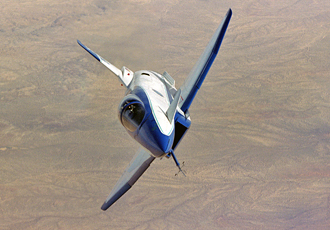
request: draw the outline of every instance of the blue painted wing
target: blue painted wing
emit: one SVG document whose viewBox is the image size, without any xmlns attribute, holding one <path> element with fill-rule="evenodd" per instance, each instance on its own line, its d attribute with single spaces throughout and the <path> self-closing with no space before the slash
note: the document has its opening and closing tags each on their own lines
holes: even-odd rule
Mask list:
<svg viewBox="0 0 330 230">
<path fill-rule="evenodd" d="M 181 87 L 181 100 L 179 106 L 182 111 L 186 112 L 189 108 L 194 98 L 202 84 L 216 56 L 219 50 L 227 28 L 232 15 L 232 11 L 233 10 L 229 9 L 225 17 L 220 25 L 214 34 L 209 43 L 188 76 L 184 83 Z"/>
<path fill-rule="evenodd" d="M 101 209 L 105 211 L 123 195 L 130 189 L 139 178 L 147 169 L 155 158 L 152 156 L 145 150 L 141 148 L 135 155 L 128 166 L 123 174 L 114 187 L 104 203 L 101 208 Z"/>
</svg>

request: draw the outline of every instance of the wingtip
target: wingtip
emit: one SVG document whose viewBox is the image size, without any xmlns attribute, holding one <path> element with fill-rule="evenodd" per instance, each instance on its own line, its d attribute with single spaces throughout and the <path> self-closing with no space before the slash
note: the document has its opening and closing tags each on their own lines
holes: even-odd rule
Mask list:
<svg viewBox="0 0 330 230">
<path fill-rule="evenodd" d="M 226 18 L 231 18 L 232 14 L 232 10 L 230 7 L 228 11 L 227 10 Z"/>
<path fill-rule="evenodd" d="M 81 46 L 83 45 L 80 40 L 77 39 L 77 43 Z"/>
<path fill-rule="evenodd" d="M 105 211 L 111 206 L 109 205 L 108 205 L 105 201 L 101 207 L 101 210 Z"/>
<path fill-rule="evenodd" d="M 101 60 L 100 56 L 91 50 L 86 46 L 78 40 L 77 39 L 77 43 L 84 49 L 89 53 L 96 59 L 101 62 Z"/>
<path fill-rule="evenodd" d="M 229 19 L 232 15 L 232 9 L 230 7 L 227 13 L 227 17 L 229 17 Z"/>
</svg>

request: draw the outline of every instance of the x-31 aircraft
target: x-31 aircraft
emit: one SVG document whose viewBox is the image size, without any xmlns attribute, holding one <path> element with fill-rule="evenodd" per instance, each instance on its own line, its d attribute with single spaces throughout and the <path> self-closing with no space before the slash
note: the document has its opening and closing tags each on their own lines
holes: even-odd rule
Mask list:
<svg viewBox="0 0 330 230">
<path fill-rule="evenodd" d="M 116 67 L 107 61 L 84 45 L 78 40 L 78 44 L 116 75 L 127 89 L 125 96 L 119 105 L 118 110 L 119 119 L 131 137 L 141 144 L 145 148 L 140 148 L 113 189 L 100 209 L 106 210 L 114 203 L 125 193 L 129 190 L 155 159 L 164 157 L 173 158 L 180 172 L 184 173 L 174 153 L 175 149 L 191 125 L 190 115 L 188 110 L 197 92 L 201 86 L 219 50 L 231 17 L 232 13 L 230 8 L 225 17 L 208 44 L 204 51 L 181 87 L 176 89 L 174 80 L 166 71 L 162 75 L 155 72 L 144 70 L 133 72 L 124 66 L 121 70 Z"/>
</svg>

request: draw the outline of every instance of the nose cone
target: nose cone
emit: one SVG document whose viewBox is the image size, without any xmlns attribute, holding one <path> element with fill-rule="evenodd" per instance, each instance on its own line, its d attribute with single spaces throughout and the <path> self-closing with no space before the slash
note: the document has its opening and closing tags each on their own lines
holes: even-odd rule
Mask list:
<svg viewBox="0 0 330 230">
<path fill-rule="evenodd" d="M 172 139 L 171 135 L 169 136 L 162 134 L 158 135 L 157 136 L 157 137 L 155 141 L 156 141 L 156 145 L 159 150 L 163 153 L 168 153 L 171 149 L 171 148 L 173 141 L 173 137 Z"/>
<path fill-rule="evenodd" d="M 152 119 L 147 119 L 142 125 L 142 126 L 139 130 L 138 134 L 134 138 L 142 145 L 146 148 L 156 157 L 160 157 L 168 153 L 171 149 L 173 144 L 174 138 L 174 130 L 168 135 L 162 133 L 154 119 L 150 118 Z"/>
</svg>

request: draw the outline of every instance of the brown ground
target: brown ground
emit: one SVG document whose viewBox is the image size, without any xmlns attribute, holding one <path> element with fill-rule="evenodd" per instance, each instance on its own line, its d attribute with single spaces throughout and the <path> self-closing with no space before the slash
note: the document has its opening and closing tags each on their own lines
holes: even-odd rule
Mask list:
<svg viewBox="0 0 330 230">
<path fill-rule="evenodd" d="M 330 66 L 330 2 L 322 0 L 239 1 L 197 0 L 146 1 L 64 0 L 2 0 L 0 6 L 0 229 L 330 229 Z M 233 16 L 219 54 L 203 86 L 191 108 L 192 126 L 176 152 L 179 159 L 186 162 L 187 177 L 174 177 L 177 170 L 172 160 L 156 160 L 133 188 L 106 212 L 100 211 L 100 206 L 136 151 L 138 144 L 131 140 L 117 118 L 117 106 L 125 92 L 117 79 L 105 68 L 77 45 L 77 38 L 121 69 L 124 64 L 132 70 L 150 69 L 161 73 L 166 70 L 176 79 L 179 88 L 230 6 L 233 11 Z"/>
</svg>

